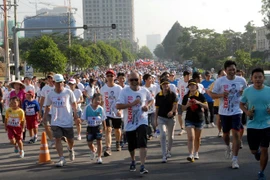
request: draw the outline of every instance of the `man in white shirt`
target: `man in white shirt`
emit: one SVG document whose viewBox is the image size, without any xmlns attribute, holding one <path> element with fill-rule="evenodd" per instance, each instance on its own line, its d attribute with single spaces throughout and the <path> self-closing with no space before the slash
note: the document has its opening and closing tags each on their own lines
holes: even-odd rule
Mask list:
<svg viewBox="0 0 270 180">
<path fill-rule="evenodd" d="M 236 76 L 236 62 L 229 60 L 224 63 L 224 68 L 228 76 L 224 76 L 217 79 L 214 85 L 212 92 L 212 98 L 219 98 L 220 102 L 219 107 L 219 112 L 223 130 L 223 139 L 226 145 L 225 157 L 230 158 L 233 154 L 232 161 L 232 169 L 239 169 L 238 160 L 238 153 L 240 146 L 240 132 L 242 125 L 241 121 L 241 117 L 243 112 L 240 108 L 240 98 L 243 90 L 247 85 L 246 80 L 242 77 Z M 230 131 L 232 130 L 233 141 L 232 146 L 233 149 L 231 149 L 230 142 Z"/>
<path fill-rule="evenodd" d="M 24 80 L 25 88 L 25 92 L 32 91 L 35 93 L 36 91 L 35 92 L 35 88 L 31 83 L 31 78 L 29 77 L 25 77 Z"/>
<path fill-rule="evenodd" d="M 106 149 L 104 152 L 104 156 L 110 156 L 111 154 L 111 143 L 112 139 L 111 135 L 113 126 L 115 135 L 116 143 L 116 150 L 121 152 L 121 148 L 120 143 L 121 139 L 122 117 L 122 110 L 118 110 L 116 107 L 116 102 L 122 89 L 122 87 L 114 83 L 114 79 L 116 78 L 116 73 L 112 70 L 108 70 L 106 73 L 106 77 L 107 83 L 101 88 L 100 92 L 102 95 L 103 100 L 104 104 L 103 107 L 105 111 L 107 117 L 106 122 L 106 127 L 105 131 L 106 135 L 105 137 Z"/>
<path fill-rule="evenodd" d="M 144 166 L 147 152 L 147 140 L 148 118 L 148 111 L 153 102 L 153 98 L 148 90 L 139 86 L 140 83 L 139 78 L 139 74 L 136 72 L 132 72 L 129 77 L 130 86 L 123 89 L 121 92 L 117 101 L 116 108 L 119 109 L 124 109 L 124 118 L 125 130 L 128 142 L 128 148 L 132 161 L 130 167 L 130 171 L 136 171 L 135 154 L 135 149 L 140 147 L 140 161 L 141 163 L 140 174 L 148 173 Z"/>
<path fill-rule="evenodd" d="M 78 118 L 77 113 L 72 113 L 77 111 L 77 106 L 76 99 L 73 92 L 70 89 L 64 88 L 64 77 L 60 74 L 54 74 L 55 89 L 53 91 L 49 92 L 45 100 L 45 112 L 43 116 L 44 120 L 51 109 L 51 126 L 55 140 L 56 149 L 60 158 L 60 159 L 56 164 L 57 167 L 61 167 L 65 165 L 66 161 L 63 155 L 63 149 L 61 139 L 64 135 L 67 139 L 69 152 L 69 157 L 72 162 L 75 158 L 75 154 L 73 148 L 74 142 L 73 119 L 74 117 L 75 121 L 80 121 L 79 116 Z"/>
</svg>

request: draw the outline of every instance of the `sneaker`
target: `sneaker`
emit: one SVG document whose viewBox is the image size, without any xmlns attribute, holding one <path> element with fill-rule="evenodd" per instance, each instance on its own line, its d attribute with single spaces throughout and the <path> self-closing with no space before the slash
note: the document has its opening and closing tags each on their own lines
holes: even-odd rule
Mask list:
<svg viewBox="0 0 270 180">
<path fill-rule="evenodd" d="M 226 147 L 225 154 L 225 158 L 227 159 L 231 158 L 232 154 L 231 143 L 229 147 Z"/>
<path fill-rule="evenodd" d="M 259 148 L 256 154 L 254 154 L 255 159 L 258 161 L 260 161 L 261 152 Z"/>
<path fill-rule="evenodd" d="M 69 159 L 72 161 L 74 161 L 75 157 L 75 153 L 73 149 L 69 149 Z"/>
<path fill-rule="evenodd" d="M 31 138 L 28 142 L 28 144 L 33 144 L 34 143 L 34 139 Z"/>
<path fill-rule="evenodd" d="M 189 156 L 188 158 L 187 156 L 187 160 L 191 162 L 194 162 L 194 157 L 193 156 Z"/>
<path fill-rule="evenodd" d="M 132 163 L 131 163 L 130 167 L 130 171 L 135 172 L 136 170 L 136 165 Z"/>
<path fill-rule="evenodd" d="M 66 163 L 65 159 L 64 158 L 60 158 L 60 160 L 54 165 L 57 167 L 63 167 Z"/>
<path fill-rule="evenodd" d="M 33 141 L 33 143 L 36 143 L 38 139 L 38 137 L 36 136 L 34 136 Z"/>
<path fill-rule="evenodd" d="M 18 146 L 15 146 L 14 149 L 14 153 L 18 153 L 19 151 Z"/>
<path fill-rule="evenodd" d="M 116 149 L 117 151 L 121 151 L 121 149 L 120 142 L 117 142 L 116 145 Z"/>
<path fill-rule="evenodd" d="M 20 153 L 19 157 L 22 158 L 24 158 L 24 154 L 25 154 L 23 150 L 21 150 Z"/>
<path fill-rule="evenodd" d="M 243 141 L 241 141 L 240 145 L 240 149 L 244 148 L 243 147 Z"/>
<path fill-rule="evenodd" d="M 64 136 L 62 136 L 61 140 L 66 143 L 67 142 L 67 138 Z"/>
<path fill-rule="evenodd" d="M 197 160 L 199 160 L 199 156 L 198 153 L 195 153 L 194 155 L 194 159 Z"/>
<path fill-rule="evenodd" d="M 96 157 L 96 152 L 94 151 L 95 152 L 91 151 L 90 154 L 91 161 L 92 159 L 93 161 Z"/>
<path fill-rule="evenodd" d="M 221 130 L 218 134 L 218 137 L 222 137 L 223 135 L 222 131 Z"/>
<path fill-rule="evenodd" d="M 210 124 L 212 128 L 216 127 L 217 126 L 213 123 L 215 122 L 213 122 Z"/>
<path fill-rule="evenodd" d="M 147 174 L 148 172 L 148 170 L 143 167 L 143 168 L 140 169 L 140 174 Z"/>
<path fill-rule="evenodd" d="M 153 135 L 149 135 L 147 138 L 147 140 L 152 140 L 153 139 Z"/>
<path fill-rule="evenodd" d="M 48 142 L 48 146 L 49 148 L 53 148 L 54 144 L 55 146 L 55 141 L 53 140 L 49 140 Z"/>
<path fill-rule="evenodd" d="M 263 172 L 259 172 L 258 175 L 258 180 L 266 180 L 266 177 Z"/>
<path fill-rule="evenodd" d="M 166 163 L 167 161 L 167 157 L 165 155 L 162 159 L 162 163 Z"/>
<path fill-rule="evenodd" d="M 236 159 L 234 160 L 232 160 L 232 169 L 239 169 L 238 160 Z"/>
<path fill-rule="evenodd" d="M 167 151 L 166 158 L 171 158 L 172 156 L 170 151 Z"/>
<path fill-rule="evenodd" d="M 112 154 L 110 148 L 107 148 L 105 152 L 104 150 L 104 155 L 105 157 L 113 155 Z"/>
<path fill-rule="evenodd" d="M 99 157 L 97 159 L 97 164 L 102 164 L 102 159 L 103 158 Z"/>
<path fill-rule="evenodd" d="M 81 139 L 81 135 L 78 135 L 77 138 L 78 141 L 82 140 Z"/>
</svg>

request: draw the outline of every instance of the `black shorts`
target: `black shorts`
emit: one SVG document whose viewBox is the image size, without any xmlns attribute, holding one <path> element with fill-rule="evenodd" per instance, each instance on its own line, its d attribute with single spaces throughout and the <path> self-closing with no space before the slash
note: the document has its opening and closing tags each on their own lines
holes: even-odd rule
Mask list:
<svg viewBox="0 0 270 180">
<path fill-rule="evenodd" d="M 126 131 L 126 135 L 128 144 L 128 148 L 129 152 L 131 152 L 135 150 L 137 148 L 147 148 L 147 134 L 148 126 L 146 125 L 140 125 L 136 130 L 132 131 Z"/>
<path fill-rule="evenodd" d="M 92 127 L 88 126 L 87 129 L 86 138 L 87 142 L 91 142 L 95 140 L 95 139 L 97 140 L 101 140 L 102 138 L 102 126 L 98 126 Z"/>
<path fill-rule="evenodd" d="M 122 119 L 120 118 L 115 118 L 107 117 L 106 122 L 106 127 L 113 127 L 115 129 L 121 129 L 122 127 Z"/>
<path fill-rule="evenodd" d="M 219 107 L 220 106 L 215 106 L 213 107 L 214 111 L 214 114 L 217 115 L 218 115 Z"/>
<path fill-rule="evenodd" d="M 220 115 L 221 122 L 223 130 L 223 133 L 227 133 L 230 132 L 231 129 L 238 131 L 239 131 L 244 128 L 243 127 L 243 126 L 241 122 L 241 118 L 242 114 L 237 114 L 235 115 L 231 115 L 227 116 L 223 115 Z"/>
<path fill-rule="evenodd" d="M 180 104 L 178 104 L 178 115 L 182 115 L 183 111 L 182 110 L 182 105 Z"/>
<path fill-rule="evenodd" d="M 269 147 L 270 135 L 270 128 L 260 129 L 256 129 L 248 128 L 247 131 L 247 139 L 249 146 L 250 150 L 258 150 L 259 146 L 260 147 L 268 148 Z"/>
</svg>

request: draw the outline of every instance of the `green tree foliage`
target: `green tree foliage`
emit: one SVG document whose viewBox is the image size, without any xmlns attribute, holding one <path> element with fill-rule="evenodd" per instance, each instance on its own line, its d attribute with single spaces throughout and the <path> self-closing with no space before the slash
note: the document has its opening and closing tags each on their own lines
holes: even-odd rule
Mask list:
<svg viewBox="0 0 270 180">
<path fill-rule="evenodd" d="M 166 56 L 164 48 L 162 44 L 158 44 L 154 50 L 154 52 L 152 53 L 154 53 L 157 58 L 158 56 L 158 59 L 163 60 L 161 59 L 166 59 Z"/>
<path fill-rule="evenodd" d="M 180 58 L 178 53 L 178 49 L 179 45 L 178 39 L 181 35 L 183 30 L 183 28 L 178 21 L 175 23 L 167 34 L 162 43 L 162 44 L 164 48 L 165 54 L 166 52 L 166 57 L 169 59 L 178 61 Z"/>
<path fill-rule="evenodd" d="M 51 71 L 59 73 L 63 73 L 65 71 L 66 67 L 67 60 L 65 56 L 60 51 L 57 46 L 51 38 L 47 36 L 42 36 L 36 41 L 31 49 L 28 53 L 27 58 L 26 60 L 28 64 L 32 65 L 32 67 L 40 72 L 46 73 Z"/>
<path fill-rule="evenodd" d="M 250 52 L 250 53 L 255 49 L 256 39 L 256 28 L 254 24 L 253 25 L 253 21 L 249 21 L 245 26 L 246 32 L 243 33 L 241 37 L 242 37 L 243 44 L 243 48 L 246 52 Z"/>
<path fill-rule="evenodd" d="M 153 57 L 153 55 L 147 46 L 142 46 L 137 54 L 138 58 L 143 59 L 152 59 Z"/>
<path fill-rule="evenodd" d="M 123 50 L 122 53 L 123 62 L 133 62 L 135 59 L 133 55 L 128 51 L 127 50 Z"/>
<path fill-rule="evenodd" d="M 92 59 L 87 54 L 87 49 L 84 47 L 78 44 L 72 44 L 71 47 L 68 48 L 66 52 L 66 57 L 69 57 L 70 62 L 74 65 L 80 68 L 84 69 L 90 65 Z"/>
<path fill-rule="evenodd" d="M 96 66 L 103 66 L 105 63 L 105 61 L 100 48 L 96 45 L 98 44 L 94 44 L 90 45 L 87 49 L 87 53 L 89 57 L 90 56 L 93 60 L 93 62 L 92 60 L 89 67 L 93 67 L 92 68 Z"/>
</svg>

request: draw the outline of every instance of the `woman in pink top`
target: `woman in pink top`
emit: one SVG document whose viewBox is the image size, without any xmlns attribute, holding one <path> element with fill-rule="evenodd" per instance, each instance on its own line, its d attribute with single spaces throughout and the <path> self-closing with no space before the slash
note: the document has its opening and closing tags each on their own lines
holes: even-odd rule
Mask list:
<svg viewBox="0 0 270 180">
<path fill-rule="evenodd" d="M 17 80 L 12 82 L 10 84 L 11 88 L 15 89 L 14 90 L 10 92 L 10 97 L 8 98 L 11 98 L 15 96 L 19 97 L 20 101 L 21 101 L 20 104 L 20 108 L 25 99 L 25 90 L 24 92 L 25 86 L 21 81 Z"/>
<path fill-rule="evenodd" d="M 10 99 L 15 96 L 16 96 L 20 99 L 20 103 L 19 107 L 22 108 L 22 105 L 26 97 L 25 90 L 24 92 L 25 86 L 21 81 L 17 80 L 15 81 L 14 81 L 10 83 L 10 87 L 14 89 L 14 91 L 13 89 L 10 93 L 10 97 L 9 97 Z M 23 140 L 25 140 L 26 132 L 26 128 L 23 133 Z"/>
</svg>

